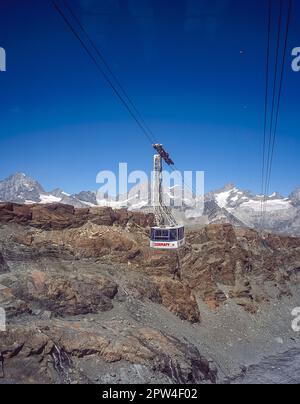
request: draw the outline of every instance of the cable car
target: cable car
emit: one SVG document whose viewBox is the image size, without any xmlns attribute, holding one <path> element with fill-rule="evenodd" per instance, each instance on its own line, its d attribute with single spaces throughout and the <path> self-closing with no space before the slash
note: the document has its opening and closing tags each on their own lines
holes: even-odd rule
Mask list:
<svg viewBox="0 0 300 404">
<path fill-rule="evenodd" d="M 185 244 L 185 231 L 184 226 L 178 225 L 174 216 L 170 208 L 164 205 L 163 201 L 162 178 L 162 163 L 163 161 L 170 166 L 174 165 L 173 161 L 165 150 L 162 144 L 154 144 L 153 146 L 157 153 L 154 156 L 154 169 L 153 167 L 154 179 L 153 189 L 154 195 L 154 214 L 157 226 L 151 228 L 150 243 L 150 247 L 156 249 L 178 249 Z"/>
<path fill-rule="evenodd" d="M 185 231 L 184 226 L 164 227 L 157 227 L 159 226 L 151 228 L 150 247 L 156 249 L 177 249 L 181 247 L 185 244 Z"/>
</svg>

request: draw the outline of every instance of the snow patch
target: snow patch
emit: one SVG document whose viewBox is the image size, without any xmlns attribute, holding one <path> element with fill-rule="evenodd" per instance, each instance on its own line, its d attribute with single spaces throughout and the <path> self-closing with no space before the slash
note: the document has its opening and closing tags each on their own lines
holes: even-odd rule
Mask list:
<svg viewBox="0 0 300 404">
<path fill-rule="evenodd" d="M 286 201 L 279 199 L 278 200 L 266 201 L 265 207 L 267 211 L 275 211 L 288 209 L 292 207 L 289 201 Z M 243 203 L 242 207 L 245 208 L 243 207 L 249 208 L 255 211 L 261 211 L 261 201 L 255 201 L 254 200 Z"/>
<path fill-rule="evenodd" d="M 217 204 L 222 208 L 225 208 L 227 204 L 227 201 L 229 197 L 232 192 L 232 190 L 230 190 L 228 191 L 222 192 L 216 195 Z"/>
<path fill-rule="evenodd" d="M 40 203 L 45 204 L 52 203 L 56 203 L 61 202 L 62 198 L 59 198 L 52 195 L 40 195 Z"/>
<path fill-rule="evenodd" d="M 147 205 L 148 205 L 146 201 L 142 201 L 139 203 L 135 204 L 130 207 L 130 210 L 136 210 L 141 209 L 145 207 L 147 207 Z"/>
<path fill-rule="evenodd" d="M 97 205 L 90 202 L 80 200 L 81 203 L 89 207 L 97 207 Z"/>
</svg>

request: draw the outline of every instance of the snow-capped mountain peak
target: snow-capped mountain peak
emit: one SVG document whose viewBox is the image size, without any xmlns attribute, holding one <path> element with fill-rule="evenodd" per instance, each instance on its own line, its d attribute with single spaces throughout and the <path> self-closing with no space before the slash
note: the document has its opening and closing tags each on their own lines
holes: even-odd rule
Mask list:
<svg viewBox="0 0 300 404">
<path fill-rule="evenodd" d="M 78 207 L 84 207 L 93 205 L 93 203 L 90 204 L 84 200 L 79 199 L 81 194 L 77 198 L 58 188 L 50 192 L 46 192 L 40 183 L 24 173 L 19 172 L 1 181 L 0 182 L 0 201 L 6 201 L 18 203 L 30 204 L 39 203 L 43 204 L 60 203 L 69 204 Z M 93 199 L 94 205 L 96 205 L 96 201 Z"/>
<path fill-rule="evenodd" d="M 31 200 L 38 203 L 40 194 L 45 192 L 42 186 L 35 180 L 28 176 L 23 173 L 17 173 L 0 182 L 0 200 L 6 201 L 10 201 L 23 203 L 27 200 Z"/>
<path fill-rule="evenodd" d="M 218 193 L 221 193 L 230 191 L 236 188 L 235 184 L 233 183 L 227 183 L 224 187 L 214 191 L 212 192 L 216 194 Z"/>
<path fill-rule="evenodd" d="M 300 210 L 295 208 L 300 206 L 300 189 L 296 190 L 288 199 L 276 192 L 272 193 L 270 196 L 266 197 L 264 207 L 262 203 L 265 197 L 261 195 L 255 195 L 248 191 L 241 190 L 231 185 L 209 194 L 211 199 L 215 201 L 217 205 L 222 211 L 219 215 L 224 215 L 224 210 L 249 227 L 259 228 L 261 224 L 264 210 L 264 225 L 267 230 L 279 232 L 286 232 L 292 234 L 300 234 Z"/>
<path fill-rule="evenodd" d="M 233 184 L 228 184 L 228 185 L 223 188 L 223 189 L 212 192 L 212 195 L 215 200 L 220 208 L 232 208 L 236 207 L 245 202 L 249 201 L 249 199 L 253 197 L 250 192 L 246 191 L 243 191 L 239 189 Z"/>
</svg>

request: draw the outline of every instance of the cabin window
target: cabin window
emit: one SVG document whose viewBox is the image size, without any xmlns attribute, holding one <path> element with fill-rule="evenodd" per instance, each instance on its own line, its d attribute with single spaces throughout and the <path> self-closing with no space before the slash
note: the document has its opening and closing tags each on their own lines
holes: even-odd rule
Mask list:
<svg viewBox="0 0 300 404">
<path fill-rule="evenodd" d="M 184 227 L 180 228 L 179 229 L 178 231 L 179 235 L 179 240 L 182 240 L 184 237 Z"/>
<path fill-rule="evenodd" d="M 165 240 L 163 241 L 169 240 L 169 230 L 165 230 L 161 229 L 162 230 L 156 229 L 152 229 L 151 234 L 151 239 L 154 241 L 158 241 Z"/>
<path fill-rule="evenodd" d="M 177 229 L 174 229 L 170 230 L 170 241 L 176 241 L 177 239 Z"/>
</svg>

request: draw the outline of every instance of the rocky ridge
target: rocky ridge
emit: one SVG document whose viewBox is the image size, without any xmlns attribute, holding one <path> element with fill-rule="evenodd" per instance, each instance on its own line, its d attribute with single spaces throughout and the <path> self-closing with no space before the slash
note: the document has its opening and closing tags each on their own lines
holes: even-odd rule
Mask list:
<svg viewBox="0 0 300 404">
<path fill-rule="evenodd" d="M 101 382 L 114 380 L 129 382 L 137 377 L 142 382 L 204 383 L 218 381 L 218 366 L 206 355 L 202 354 L 203 346 L 166 332 L 162 325 L 144 323 L 144 319 L 156 311 L 165 318 L 183 321 L 188 329 L 202 323 L 202 303 L 213 313 L 233 304 L 251 316 L 257 316 L 260 311 L 293 296 L 300 279 L 300 239 L 269 234 L 264 239 L 254 230 L 234 227 L 229 224 L 213 224 L 188 233 L 186 246 L 180 253 L 181 264 L 178 268 L 176 254 L 171 252 L 153 251 L 148 248 L 148 229 L 153 223 L 153 216 L 124 210 L 114 211 L 110 208 L 89 208 L 81 209 L 59 204 L 44 205 L 36 204 L 27 205 L 1 203 L 0 211 L 0 306 L 5 308 L 9 322 L 7 332 L 0 335 L 0 360 L 3 370 L 2 380 L 10 382 Z"/>
<path fill-rule="evenodd" d="M 262 225 L 266 231 L 295 236 L 300 236 L 300 192 L 298 188 L 287 197 L 283 196 L 276 192 L 266 198 L 265 218 L 262 222 L 261 205 L 264 197 L 238 188 L 232 183 L 226 185 L 221 189 L 210 192 L 201 197 L 194 198 L 190 190 L 186 188 L 182 205 L 177 202 L 182 201 L 183 189 L 179 186 L 164 189 L 165 201 L 175 207 L 173 211 L 178 220 L 192 227 L 212 223 L 229 223 L 235 226 L 249 227 L 260 230 Z M 115 201 L 93 191 L 83 191 L 73 195 L 67 193 L 59 188 L 47 193 L 42 186 L 36 181 L 23 173 L 18 173 L 0 182 L 0 201 L 29 204 L 38 203 L 42 204 L 57 203 L 71 205 L 77 208 L 101 207 L 110 207 L 114 209 L 127 208 L 131 211 L 137 211 L 148 212 L 151 205 L 151 187 L 147 183 L 134 186 L 127 195 L 122 195 Z"/>
</svg>

